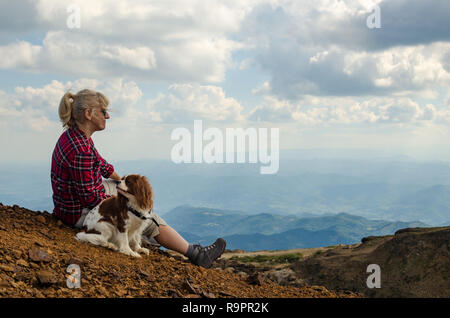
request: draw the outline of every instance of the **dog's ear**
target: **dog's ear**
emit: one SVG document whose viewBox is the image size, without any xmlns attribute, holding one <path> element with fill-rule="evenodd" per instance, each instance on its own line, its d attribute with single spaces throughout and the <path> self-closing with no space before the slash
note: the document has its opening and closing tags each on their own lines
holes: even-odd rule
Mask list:
<svg viewBox="0 0 450 318">
<path fill-rule="evenodd" d="M 135 196 L 139 205 L 142 209 L 148 209 L 152 210 L 153 208 L 153 193 L 152 189 L 148 180 L 145 176 L 142 176 L 138 178 L 137 183 L 136 192 Z"/>
</svg>

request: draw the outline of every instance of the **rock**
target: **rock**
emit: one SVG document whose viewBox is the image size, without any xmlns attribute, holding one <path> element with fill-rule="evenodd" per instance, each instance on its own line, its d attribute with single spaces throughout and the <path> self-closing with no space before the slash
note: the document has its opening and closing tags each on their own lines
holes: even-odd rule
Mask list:
<svg viewBox="0 0 450 318">
<path fill-rule="evenodd" d="M 23 271 L 23 268 L 21 266 L 17 265 L 15 265 L 14 268 L 14 273 L 19 273 Z"/>
<path fill-rule="evenodd" d="M 37 262 L 51 262 L 53 259 L 49 254 L 44 251 L 43 251 L 38 248 L 35 247 L 29 250 L 29 256 L 32 261 Z"/>
<path fill-rule="evenodd" d="M 127 295 L 127 290 L 123 289 L 119 289 L 115 291 L 116 295 L 120 297 L 123 297 L 126 293 Z"/>
<path fill-rule="evenodd" d="M 248 274 L 244 272 L 240 271 L 242 272 L 238 272 L 237 275 L 238 275 L 242 278 L 240 279 L 247 280 L 248 278 Z"/>
<path fill-rule="evenodd" d="M 0 278 L 0 288 L 6 288 L 11 287 L 10 283 L 7 281 L 5 280 L 1 280 Z"/>
<path fill-rule="evenodd" d="M 107 295 L 107 291 L 106 288 L 102 287 L 104 286 L 99 286 L 98 289 L 99 294 L 106 296 Z"/>
<path fill-rule="evenodd" d="M 284 268 L 284 269 L 273 271 L 270 272 L 268 276 L 281 285 L 286 285 L 291 281 L 295 280 L 296 276 L 295 272 L 293 270 L 288 268 Z"/>
<path fill-rule="evenodd" d="M 316 291 L 320 291 L 319 292 L 323 291 L 327 291 L 325 287 L 321 286 L 310 286 L 310 288 Z"/>
<path fill-rule="evenodd" d="M 44 244 L 42 242 L 38 241 L 34 241 L 34 244 L 41 247 L 44 247 Z"/>
<path fill-rule="evenodd" d="M 258 272 L 248 276 L 247 281 L 248 283 L 252 285 L 256 285 L 260 286 L 262 283 L 262 279 L 261 274 Z"/>
<path fill-rule="evenodd" d="M 40 269 L 40 266 L 38 264 L 31 262 L 33 263 L 29 263 L 30 266 L 35 269 Z"/>
<path fill-rule="evenodd" d="M 38 289 L 35 293 L 35 296 L 39 298 L 44 298 L 45 297 Z"/>
<path fill-rule="evenodd" d="M 230 293 L 224 292 L 225 291 L 220 291 L 219 294 L 220 296 L 227 297 L 236 298 L 236 296 Z"/>
<path fill-rule="evenodd" d="M 14 267 L 10 265 L 2 264 L 0 264 L 0 270 L 2 270 L 6 272 L 14 272 Z"/>
<path fill-rule="evenodd" d="M 40 215 L 39 215 L 35 217 L 35 220 L 41 223 L 47 224 L 46 223 L 46 218 L 44 216 Z"/>
<path fill-rule="evenodd" d="M 186 287 L 189 292 L 196 294 L 201 294 L 202 290 L 201 290 L 200 286 L 192 282 L 191 283 L 189 279 L 188 278 L 185 282 L 184 287 Z"/>
<path fill-rule="evenodd" d="M 47 270 L 40 270 L 37 274 L 36 276 L 38 280 L 39 283 L 43 285 L 47 285 L 56 284 L 58 281 L 56 277 L 54 272 Z"/>
<path fill-rule="evenodd" d="M 12 252 L 16 259 L 17 257 L 17 259 L 21 258 L 22 254 L 23 254 L 21 250 L 13 250 Z"/>
<path fill-rule="evenodd" d="M 181 298 L 182 296 L 178 291 L 173 289 L 169 289 L 167 292 L 167 294 L 169 297 L 176 298 Z"/>
<path fill-rule="evenodd" d="M 235 270 L 233 267 L 228 267 L 223 270 L 226 272 L 233 273 Z"/>
<path fill-rule="evenodd" d="M 216 298 L 216 297 L 213 293 L 207 292 L 206 293 L 203 289 L 201 295 L 206 298 Z"/>
<path fill-rule="evenodd" d="M 33 275 L 34 274 L 30 273 L 20 272 L 22 273 L 17 273 L 15 277 L 16 280 L 23 281 L 28 281 L 33 279 Z"/>
<path fill-rule="evenodd" d="M 187 278 L 184 284 L 184 287 L 188 290 L 190 294 L 187 295 L 191 295 L 195 294 L 201 297 L 208 298 L 216 298 L 214 294 L 212 293 L 207 292 L 201 288 L 201 286 L 197 284 L 193 283 L 192 279 Z"/>
<path fill-rule="evenodd" d="M 151 276 L 151 274 L 143 270 L 140 270 L 139 273 L 145 277 L 148 278 L 152 277 Z"/>
<path fill-rule="evenodd" d="M 83 260 L 73 257 L 72 257 L 67 261 L 67 265 L 75 264 L 81 266 L 85 265 L 85 262 Z"/>
</svg>

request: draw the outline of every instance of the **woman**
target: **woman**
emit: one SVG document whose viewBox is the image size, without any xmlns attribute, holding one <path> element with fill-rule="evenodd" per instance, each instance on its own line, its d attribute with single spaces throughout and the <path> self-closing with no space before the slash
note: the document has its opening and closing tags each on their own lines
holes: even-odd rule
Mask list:
<svg viewBox="0 0 450 318">
<path fill-rule="evenodd" d="M 65 130 L 60 137 L 56 145 L 52 156 L 51 179 L 53 192 L 54 214 L 66 224 L 81 228 L 86 214 L 103 200 L 112 195 L 117 195 L 115 188 L 107 179 L 120 180 L 119 176 L 112 165 L 102 158 L 96 149 L 91 137 L 94 132 L 104 130 L 106 126 L 106 120 L 110 118 L 107 109 L 109 101 L 102 93 L 84 89 L 75 95 L 69 92 L 62 97 L 59 107 L 59 116 Z M 147 237 L 154 238 L 158 243 L 167 248 L 183 254 L 194 264 L 208 268 L 223 252 L 225 248 L 225 241 L 220 238 L 212 245 L 205 247 L 189 244 L 159 216 L 155 215 L 158 226 L 154 222 L 143 232 Z"/>
</svg>

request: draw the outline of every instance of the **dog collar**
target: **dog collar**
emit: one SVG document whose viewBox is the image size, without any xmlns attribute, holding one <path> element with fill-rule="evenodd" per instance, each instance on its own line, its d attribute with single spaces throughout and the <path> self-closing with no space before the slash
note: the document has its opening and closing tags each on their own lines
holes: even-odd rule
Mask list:
<svg viewBox="0 0 450 318">
<path fill-rule="evenodd" d="M 144 216 L 140 213 L 134 209 L 130 207 L 128 207 L 128 211 L 135 215 L 137 217 L 143 220 L 150 220 L 150 219 L 157 225 L 155 226 L 159 226 L 159 225 L 156 220 L 152 217 L 146 217 Z"/>
</svg>

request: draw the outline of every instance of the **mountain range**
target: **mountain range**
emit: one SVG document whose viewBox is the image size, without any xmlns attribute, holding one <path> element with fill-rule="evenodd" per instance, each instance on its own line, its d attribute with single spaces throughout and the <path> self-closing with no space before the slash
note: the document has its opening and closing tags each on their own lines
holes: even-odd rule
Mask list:
<svg viewBox="0 0 450 318">
<path fill-rule="evenodd" d="M 227 240 L 227 249 L 241 249 L 247 251 L 284 249 L 305 248 L 343 244 L 351 244 L 359 242 L 363 237 L 375 235 L 389 235 L 402 228 L 409 227 L 425 227 L 429 225 L 421 222 L 405 222 L 377 220 L 371 220 L 347 213 L 331 214 L 320 216 L 284 216 L 265 213 L 249 215 L 241 211 L 191 207 L 186 205 L 175 208 L 162 216 L 167 222 L 190 242 L 197 242 L 201 244 L 208 244 L 219 236 Z"/>
<path fill-rule="evenodd" d="M 367 218 L 409 222 L 418 221 L 435 226 L 449 225 L 450 205 L 450 163 L 436 161 L 428 162 L 400 158 L 378 159 L 313 158 L 305 153 L 288 154 L 280 152 L 280 171 L 275 175 L 259 175 L 259 166 L 250 164 L 176 164 L 167 160 L 144 160 L 111 162 L 120 175 L 138 173 L 148 177 L 154 190 L 155 211 L 162 215 L 181 205 L 215 208 L 223 210 L 234 210 L 254 215 L 264 213 L 283 216 L 299 216 L 333 214 L 343 212 Z M 52 192 L 50 182 L 50 162 L 44 163 L 22 164 L 17 163 L 0 165 L 0 202 L 7 204 L 16 204 L 35 210 L 53 211 Z"/>
</svg>

